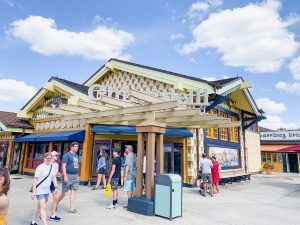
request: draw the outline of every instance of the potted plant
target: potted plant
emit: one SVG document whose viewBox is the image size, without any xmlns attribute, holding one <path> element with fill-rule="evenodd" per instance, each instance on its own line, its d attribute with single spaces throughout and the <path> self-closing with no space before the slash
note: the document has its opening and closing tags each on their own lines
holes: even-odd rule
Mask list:
<svg viewBox="0 0 300 225">
<path fill-rule="evenodd" d="M 267 161 L 263 166 L 263 167 L 265 170 L 267 175 L 271 175 L 272 173 L 273 168 L 274 170 L 274 165 L 271 161 Z"/>
</svg>

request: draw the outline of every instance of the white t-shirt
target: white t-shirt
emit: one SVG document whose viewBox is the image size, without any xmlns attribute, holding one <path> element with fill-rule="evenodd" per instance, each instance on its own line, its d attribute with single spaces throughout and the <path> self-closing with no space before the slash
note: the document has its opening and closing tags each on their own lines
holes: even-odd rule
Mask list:
<svg viewBox="0 0 300 225">
<path fill-rule="evenodd" d="M 59 171 L 59 164 L 57 162 L 53 162 L 55 163 L 52 163 L 52 171 L 53 169 L 55 176 Z"/>
<path fill-rule="evenodd" d="M 203 175 L 204 173 L 209 174 L 211 173 L 211 168 L 213 165 L 211 160 L 207 159 L 202 159 L 200 162 L 200 166 L 202 170 Z"/>
<path fill-rule="evenodd" d="M 36 191 L 36 195 L 46 194 L 50 193 L 50 185 L 53 178 L 56 174 L 52 165 L 52 169 L 50 175 L 49 173 L 51 165 L 51 164 L 47 165 L 44 163 L 40 165 L 36 168 L 36 169 L 34 177 L 39 179 L 38 180 L 36 184 L 36 185 L 41 181 L 49 174 L 49 175 L 46 180 L 41 183 L 37 188 Z"/>
</svg>

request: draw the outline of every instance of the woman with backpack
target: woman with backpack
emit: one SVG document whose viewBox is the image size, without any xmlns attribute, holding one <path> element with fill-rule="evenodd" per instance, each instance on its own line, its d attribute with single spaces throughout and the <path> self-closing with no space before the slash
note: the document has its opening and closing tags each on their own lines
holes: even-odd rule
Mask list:
<svg viewBox="0 0 300 225">
<path fill-rule="evenodd" d="M 98 174 L 96 186 L 93 187 L 92 190 L 96 190 L 99 188 L 102 178 L 103 184 L 103 189 L 107 188 L 106 187 L 106 180 L 105 175 L 107 174 L 106 163 L 106 152 L 102 149 L 100 149 L 99 160 L 98 158 L 97 167 L 97 172 Z"/>
</svg>

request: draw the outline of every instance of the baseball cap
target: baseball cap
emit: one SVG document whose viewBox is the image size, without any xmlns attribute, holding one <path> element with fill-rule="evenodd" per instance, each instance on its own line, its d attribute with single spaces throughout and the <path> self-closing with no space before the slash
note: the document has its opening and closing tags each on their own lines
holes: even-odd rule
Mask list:
<svg viewBox="0 0 300 225">
<path fill-rule="evenodd" d="M 56 151 L 52 151 L 51 154 L 53 156 L 59 155 L 60 154 Z"/>
<path fill-rule="evenodd" d="M 206 153 L 202 153 L 202 157 L 206 157 L 208 155 Z"/>
</svg>

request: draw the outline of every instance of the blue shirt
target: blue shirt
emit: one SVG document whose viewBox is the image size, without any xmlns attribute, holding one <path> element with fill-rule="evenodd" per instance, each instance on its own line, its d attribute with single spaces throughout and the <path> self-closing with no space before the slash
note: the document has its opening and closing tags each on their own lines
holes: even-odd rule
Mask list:
<svg viewBox="0 0 300 225">
<path fill-rule="evenodd" d="M 71 174 L 78 174 L 79 163 L 79 159 L 77 154 L 73 154 L 72 152 L 68 152 L 64 154 L 62 159 L 62 163 L 66 163 L 66 173 Z"/>
<path fill-rule="evenodd" d="M 104 165 L 103 169 L 104 168 L 105 169 L 106 162 L 105 161 L 104 157 L 101 156 L 98 161 L 97 165 L 97 169 L 100 169 L 98 168 Z"/>
</svg>

